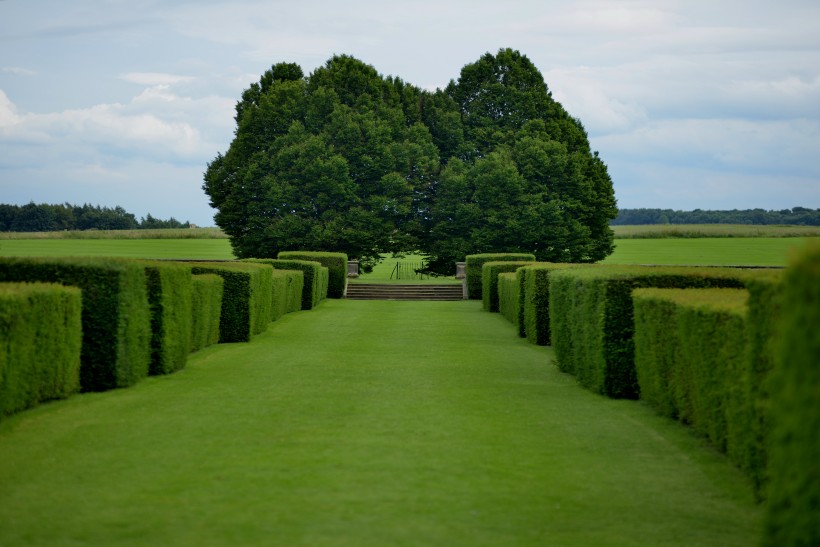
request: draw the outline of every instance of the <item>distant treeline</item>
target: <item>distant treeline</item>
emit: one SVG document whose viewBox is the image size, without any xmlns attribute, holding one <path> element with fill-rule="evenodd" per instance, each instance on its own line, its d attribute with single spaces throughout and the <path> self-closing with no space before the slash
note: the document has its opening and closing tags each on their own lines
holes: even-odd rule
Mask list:
<svg viewBox="0 0 820 547">
<path fill-rule="evenodd" d="M 800 207 L 790 209 L 776 210 L 753 209 L 741 210 L 707 210 L 679 211 L 668 209 L 620 209 L 618 215 L 610 224 L 615 225 L 691 224 L 737 224 L 760 225 L 776 225 L 780 224 L 810 226 L 820 226 L 820 209 L 811 209 Z"/>
<path fill-rule="evenodd" d="M 180 222 L 172 217 L 168 220 L 156 219 L 149 214 L 138 221 L 134 214 L 129 213 L 119 206 L 113 208 L 96 206 L 88 204 L 81 205 L 63 204 L 54 205 L 46 204 L 36 204 L 32 202 L 26 205 L 18 205 L 0 204 L 0 232 L 44 232 L 70 230 L 124 230 L 143 229 L 190 228 L 190 222 Z"/>
</svg>

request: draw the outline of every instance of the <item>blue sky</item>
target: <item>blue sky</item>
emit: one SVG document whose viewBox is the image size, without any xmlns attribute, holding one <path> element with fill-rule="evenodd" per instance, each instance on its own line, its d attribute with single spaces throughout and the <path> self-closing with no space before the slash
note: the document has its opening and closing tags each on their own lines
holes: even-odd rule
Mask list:
<svg viewBox="0 0 820 547">
<path fill-rule="evenodd" d="M 429 90 L 441 87 L 484 53 L 512 46 L 528 56 L 541 71 L 554 97 L 586 125 L 592 146 L 609 166 L 620 208 L 706 209 L 820 207 L 820 3 L 815 0 L 541 1 L 513 0 L 312 1 L 0 0 L 0 203 L 87 203 L 124 207 L 138 216 L 173 217 L 205 226 L 213 225 L 213 212 L 200 185 L 208 162 L 228 148 L 234 132 L 233 108 L 242 91 L 277 61 L 297 62 L 309 74 L 334 54 L 351 54 L 379 70 Z"/>
</svg>

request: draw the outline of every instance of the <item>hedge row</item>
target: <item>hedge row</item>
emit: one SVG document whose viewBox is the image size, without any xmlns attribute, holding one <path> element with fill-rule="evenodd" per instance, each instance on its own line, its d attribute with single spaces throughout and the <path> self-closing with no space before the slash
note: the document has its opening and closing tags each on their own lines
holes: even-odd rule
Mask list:
<svg viewBox="0 0 820 547">
<path fill-rule="evenodd" d="M 213 274 L 192 275 L 192 299 L 191 342 L 190 351 L 194 352 L 219 342 L 219 331 L 224 285 L 223 277 Z"/>
<path fill-rule="evenodd" d="M 0 287 L 0 417 L 31 407 L 42 401 L 67 397 L 80 389 L 81 319 L 82 310 L 80 289 L 55 284 L 37 283 L 2 283 Z"/>
<path fill-rule="evenodd" d="M 145 262 L 145 269 L 151 318 L 151 360 L 148 373 L 154 375 L 172 373 L 184 367 L 191 349 L 192 297 L 192 276 L 191 269 L 185 265 L 163 262 Z"/>
<path fill-rule="evenodd" d="M 295 260 L 319 262 L 323 266 L 328 268 L 328 283 L 326 293 L 327 297 L 336 299 L 343 298 L 345 293 L 347 280 L 347 267 L 348 259 L 347 255 L 343 253 L 323 252 L 297 251 L 283 251 L 278 254 L 278 259 L 289 260 Z"/>
<path fill-rule="evenodd" d="M 519 296 L 519 335 L 538 345 L 550 345 L 551 339 L 549 305 L 549 283 L 551 271 L 582 266 L 578 264 L 552 263 L 536 263 L 519 269 L 515 272 L 519 278 L 519 284 L 521 288 Z M 583 267 L 590 267 L 590 265 L 584 265 Z"/>
<path fill-rule="evenodd" d="M 31 282 L 53 282 L 82 288 L 82 339 L 80 380 L 82 391 L 99 391 L 132 385 L 147 375 L 151 358 L 151 329 L 145 268 L 141 262 L 116 259 L 82 258 L 16 258 L 0 257 L 0 281 Z"/>
<path fill-rule="evenodd" d="M 499 312 L 499 306 L 498 279 L 499 274 L 504 273 L 514 272 L 519 268 L 526 265 L 532 264 L 532 261 L 492 261 L 486 262 L 482 265 L 482 299 L 484 311 Z"/>
<path fill-rule="evenodd" d="M 499 311 L 501 315 L 517 326 L 519 325 L 519 309 L 520 301 L 519 297 L 520 291 L 520 282 L 516 272 L 499 273 L 498 280 L 498 293 Z"/>
<path fill-rule="evenodd" d="M 574 374 L 582 385 L 594 391 L 616 398 L 637 398 L 639 392 L 634 362 L 634 332 L 632 290 L 638 288 L 750 288 L 753 298 L 766 292 L 766 284 L 755 285 L 754 278 L 764 281 L 775 279 L 779 273 L 765 270 L 748 270 L 724 268 L 618 266 L 597 266 L 553 271 L 550 276 L 549 312 L 551 317 L 551 337 L 558 365 L 562 371 Z M 765 366 L 766 356 L 762 354 L 760 366 Z M 760 334 L 765 337 L 764 327 Z"/>
<path fill-rule="evenodd" d="M 467 255 L 465 260 L 466 264 L 465 269 L 468 298 L 477 300 L 483 298 L 482 283 L 482 268 L 485 262 L 514 261 L 535 261 L 535 257 L 533 254 L 519 253 L 497 253 L 495 254 L 483 254 Z"/>
<path fill-rule="evenodd" d="M 771 425 L 768 473 L 769 478 L 767 518 L 763 544 L 771 547 L 785 545 L 820 545 L 820 422 L 820 338 L 817 331 L 820 320 L 820 245 L 807 250 L 791 264 L 785 275 L 781 319 L 779 323 L 780 343 L 775 347 L 776 367 L 771 376 Z"/>
<path fill-rule="evenodd" d="M 304 275 L 302 271 L 282 270 L 273 270 L 272 320 L 275 321 L 288 313 L 300 310 L 304 283 Z"/>
<path fill-rule="evenodd" d="M 303 272 L 303 279 L 301 301 L 301 310 L 310 310 L 319 305 L 319 303 L 327 297 L 329 274 L 329 269 L 315 261 L 272 259 L 246 259 L 245 262 L 268 265 L 276 270 L 295 271 Z"/>
</svg>

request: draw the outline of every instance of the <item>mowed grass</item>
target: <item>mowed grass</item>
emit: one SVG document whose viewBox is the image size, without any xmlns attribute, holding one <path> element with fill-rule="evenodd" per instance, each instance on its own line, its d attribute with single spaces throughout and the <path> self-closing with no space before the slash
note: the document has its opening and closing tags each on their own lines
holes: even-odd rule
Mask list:
<svg viewBox="0 0 820 547">
<path fill-rule="evenodd" d="M 551 351 L 517 338 L 513 327 L 497 314 L 482 312 L 480 302 L 383 302 L 325 301 L 317 310 L 287 315 L 251 343 L 214 346 L 192 356 L 187 368 L 169 377 L 152 378 L 126 390 L 81 395 L 18 414 L 0 423 L 0 545 L 467 545 L 706 545 L 754 545 L 760 534 L 762 513 L 740 473 L 678 423 L 659 417 L 639 402 L 610 400 L 584 390 L 550 363 Z"/>
<path fill-rule="evenodd" d="M 772 237 L 734 238 L 712 238 L 616 239 L 614 253 L 601 262 L 611 264 L 697 265 L 754 266 L 786 266 L 795 250 L 803 248 L 811 240 L 816 240 L 820 238 L 790 238 Z"/>
<path fill-rule="evenodd" d="M 0 240 L 0 256 L 93 256 L 141 258 L 228 260 L 235 258 L 228 239 L 207 238 L 193 239 L 70 239 L 45 238 L 41 239 L 18 239 Z"/>
</svg>

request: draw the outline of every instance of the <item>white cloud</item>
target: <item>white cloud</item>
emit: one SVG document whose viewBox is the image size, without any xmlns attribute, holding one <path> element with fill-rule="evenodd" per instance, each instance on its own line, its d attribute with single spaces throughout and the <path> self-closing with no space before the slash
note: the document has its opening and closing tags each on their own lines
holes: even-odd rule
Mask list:
<svg viewBox="0 0 820 547">
<path fill-rule="evenodd" d="M 192 77 L 179 75 L 155 72 L 129 72 L 121 76 L 121 79 L 133 83 L 145 86 L 168 86 L 175 84 L 189 82 L 194 79 Z"/>
<path fill-rule="evenodd" d="M 8 97 L 2 89 L 0 89 L 0 129 L 8 128 L 19 123 L 21 119 L 14 104 Z"/>
<path fill-rule="evenodd" d="M 33 76 L 37 74 L 37 72 L 29 69 L 18 67 L 0 67 L 0 72 L 8 74 L 23 76 Z"/>
</svg>

